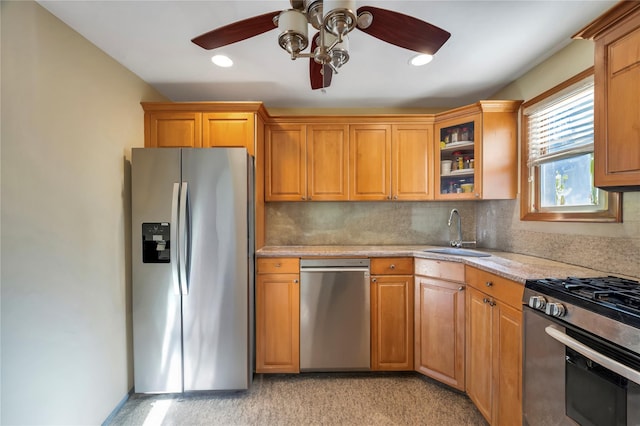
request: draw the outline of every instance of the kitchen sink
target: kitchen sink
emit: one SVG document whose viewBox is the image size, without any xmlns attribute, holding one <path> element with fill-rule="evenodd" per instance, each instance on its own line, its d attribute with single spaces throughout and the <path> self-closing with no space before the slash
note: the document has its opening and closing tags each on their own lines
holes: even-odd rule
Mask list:
<svg viewBox="0 0 640 426">
<path fill-rule="evenodd" d="M 445 254 L 456 255 L 460 256 L 481 257 L 488 257 L 492 255 L 490 254 L 474 250 L 452 247 L 447 247 L 445 248 L 441 248 L 427 249 L 423 251 L 427 252 Z"/>
</svg>

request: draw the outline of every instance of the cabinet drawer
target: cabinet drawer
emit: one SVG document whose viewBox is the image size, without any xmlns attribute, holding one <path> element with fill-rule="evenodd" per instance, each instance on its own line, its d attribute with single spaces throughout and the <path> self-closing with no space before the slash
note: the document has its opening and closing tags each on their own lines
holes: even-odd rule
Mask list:
<svg viewBox="0 0 640 426">
<path fill-rule="evenodd" d="M 464 282 L 465 280 L 465 273 L 464 264 L 460 263 L 436 260 L 424 259 L 415 259 L 415 274 L 430 277 L 451 281 Z"/>
<path fill-rule="evenodd" d="M 524 285 L 473 267 L 465 266 L 466 283 L 470 286 L 511 306 L 519 310 L 522 310 L 522 301 Z"/>
<path fill-rule="evenodd" d="M 258 258 L 257 261 L 257 273 L 292 273 L 299 274 L 299 258 Z"/>
<path fill-rule="evenodd" d="M 371 258 L 370 271 L 372 275 L 413 275 L 413 258 L 395 257 L 390 258 Z"/>
</svg>

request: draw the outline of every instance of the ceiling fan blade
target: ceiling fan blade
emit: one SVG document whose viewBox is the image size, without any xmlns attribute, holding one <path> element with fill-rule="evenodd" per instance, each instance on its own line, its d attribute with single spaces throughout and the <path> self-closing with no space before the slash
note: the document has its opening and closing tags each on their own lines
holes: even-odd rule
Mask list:
<svg viewBox="0 0 640 426">
<path fill-rule="evenodd" d="M 322 89 L 330 86 L 331 82 L 332 76 L 333 71 L 330 66 L 317 63 L 314 58 L 310 58 L 310 78 L 311 88 L 314 90 L 318 89 Z M 319 38 L 319 32 L 312 38 L 311 52 L 314 52 L 317 46 L 317 42 Z"/>
<path fill-rule="evenodd" d="M 366 6 L 358 8 L 358 16 L 365 11 L 371 13 L 373 19 L 369 27 L 363 28 L 357 27 L 364 32 L 379 39 L 403 48 L 418 52 L 432 55 L 436 53 L 449 38 L 451 34 L 445 30 L 413 17 L 396 12 L 374 7 Z"/>
<path fill-rule="evenodd" d="M 282 11 L 276 11 L 235 22 L 230 24 L 213 30 L 196 37 L 190 41 L 205 49 L 209 50 L 224 46 L 253 37 L 278 27 L 273 23 L 273 18 L 279 15 Z"/>
</svg>

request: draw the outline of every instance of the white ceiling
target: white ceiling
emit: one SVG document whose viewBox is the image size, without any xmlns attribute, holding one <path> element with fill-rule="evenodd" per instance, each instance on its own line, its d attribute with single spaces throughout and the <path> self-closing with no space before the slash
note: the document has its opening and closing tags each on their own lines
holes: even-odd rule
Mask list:
<svg viewBox="0 0 640 426">
<path fill-rule="evenodd" d="M 266 108 L 429 108 L 434 107 L 449 108 L 467 104 L 488 97 L 569 43 L 572 35 L 613 5 L 616 1 L 575 0 L 553 1 L 526 0 L 494 1 L 472 1 L 452 0 L 442 1 L 360 0 L 356 4 L 380 7 L 413 16 L 449 31 L 452 35 L 428 66 L 412 67 L 407 64 L 413 52 L 383 42 L 356 29 L 350 35 L 350 60 L 333 79 L 326 91 L 310 90 L 307 59 L 293 60 L 277 45 L 277 29 L 246 40 L 211 51 L 204 50 L 190 41 L 194 37 L 218 27 L 264 13 L 290 8 L 289 0 L 183 1 L 38 1 L 45 8 L 116 60 L 173 101 L 264 101 Z M 216 67 L 209 60 L 214 53 L 225 53 L 235 61 L 234 67 L 226 69 Z"/>
</svg>

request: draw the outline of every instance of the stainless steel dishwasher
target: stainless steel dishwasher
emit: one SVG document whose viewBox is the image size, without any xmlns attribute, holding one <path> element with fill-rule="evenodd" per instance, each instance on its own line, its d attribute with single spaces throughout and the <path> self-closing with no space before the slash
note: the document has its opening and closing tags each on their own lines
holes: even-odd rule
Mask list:
<svg viewBox="0 0 640 426">
<path fill-rule="evenodd" d="M 370 369 L 370 306 L 369 259 L 300 259 L 300 371 L 361 371 Z"/>
</svg>

